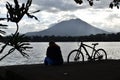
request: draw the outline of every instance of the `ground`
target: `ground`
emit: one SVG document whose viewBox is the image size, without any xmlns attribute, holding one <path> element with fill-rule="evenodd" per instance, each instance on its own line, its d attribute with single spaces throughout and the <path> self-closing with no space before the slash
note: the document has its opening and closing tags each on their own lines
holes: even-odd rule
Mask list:
<svg viewBox="0 0 120 80">
<path fill-rule="evenodd" d="M 55 66 L 46 66 L 43 64 L 38 64 L 24 65 L 20 65 L 8 66 L 0 67 L 0 73 L 1 77 L 2 77 L 6 80 L 120 80 L 120 60 L 106 60 L 104 61 L 94 61 L 93 63 L 93 61 L 78 63 L 64 63 L 63 65 Z M 2 80 L 1 78 L 0 80 Z"/>
</svg>

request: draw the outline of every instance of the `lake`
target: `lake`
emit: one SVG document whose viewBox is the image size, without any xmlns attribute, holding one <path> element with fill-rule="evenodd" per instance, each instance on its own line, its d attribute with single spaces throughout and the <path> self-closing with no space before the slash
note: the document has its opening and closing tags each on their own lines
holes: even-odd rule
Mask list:
<svg viewBox="0 0 120 80">
<path fill-rule="evenodd" d="M 36 64 L 43 63 L 45 57 L 47 46 L 48 48 L 48 42 L 31 42 L 31 46 L 34 48 L 29 51 L 31 52 L 28 52 L 29 56 L 30 56 L 29 59 L 24 58 L 20 53 L 16 51 L 13 53 L 9 55 L 1 61 L 0 62 L 0 66 L 9 65 L 14 65 L 29 64 Z M 96 46 L 96 48 L 103 48 L 107 53 L 109 59 L 120 59 L 120 42 L 99 42 L 99 45 Z M 80 46 L 78 46 L 79 44 L 79 42 L 56 42 L 61 48 L 62 54 L 65 62 L 66 60 L 68 55 L 71 50 L 76 49 Z M 11 48 L 9 47 L 8 46 L 2 54 L 0 54 L 0 58 L 1 57 L 7 53 L 7 51 Z M 84 42 L 84 43 L 89 45 L 92 46 L 91 44 L 93 43 L 97 43 L 95 42 Z M 92 50 L 88 49 L 89 52 L 92 52 L 90 51 Z"/>
</svg>

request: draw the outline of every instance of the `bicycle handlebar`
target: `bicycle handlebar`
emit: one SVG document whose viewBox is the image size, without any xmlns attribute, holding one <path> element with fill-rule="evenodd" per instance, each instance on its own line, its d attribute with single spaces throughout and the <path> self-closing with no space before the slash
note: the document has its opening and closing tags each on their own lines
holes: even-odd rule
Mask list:
<svg viewBox="0 0 120 80">
<path fill-rule="evenodd" d="M 91 44 L 95 46 L 99 44 L 100 43 L 93 43 Z"/>
</svg>

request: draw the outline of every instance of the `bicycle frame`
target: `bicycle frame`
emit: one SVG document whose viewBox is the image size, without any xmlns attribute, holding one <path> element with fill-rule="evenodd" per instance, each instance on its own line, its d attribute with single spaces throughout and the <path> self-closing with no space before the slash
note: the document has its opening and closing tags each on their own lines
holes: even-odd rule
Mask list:
<svg viewBox="0 0 120 80">
<path fill-rule="evenodd" d="M 92 47 L 83 43 L 82 41 L 81 44 L 79 48 L 77 49 L 81 51 L 82 47 L 86 53 L 87 56 L 88 54 L 88 58 L 91 59 L 92 59 L 94 52 L 96 51 L 95 46 L 95 45 Z M 90 55 L 86 48 L 87 47 L 88 47 L 92 49 L 92 54 Z"/>
<path fill-rule="evenodd" d="M 85 51 L 87 58 L 88 56 L 87 60 L 90 61 L 102 60 L 106 60 L 107 59 L 107 55 L 105 50 L 101 48 L 97 49 L 96 50 L 96 45 L 98 45 L 98 43 L 92 43 L 93 46 L 88 46 L 90 45 L 84 44 L 82 41 L 80 46 L 79 44 L 79 48 L 77 49 L 72 50 L 68 55 L 67 60 L 68 64 L 71 60 L 71 63 L 73 61 L 77 62 L 84 61 L 84 56 L 83 52 L 84 50 Z M 87 47 L 91 49 L 92 51 L 92 53 L 89 52 L 87 48 Z M 83 50 L 82 49 L 83 47 Z"/>
</svg>

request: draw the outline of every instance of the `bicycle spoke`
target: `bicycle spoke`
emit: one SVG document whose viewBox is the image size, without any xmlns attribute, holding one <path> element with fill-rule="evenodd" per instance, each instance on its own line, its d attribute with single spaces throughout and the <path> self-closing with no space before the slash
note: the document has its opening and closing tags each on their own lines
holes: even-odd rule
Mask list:
<svg viewBox="0 0 120 80">
<path fill-rule="evenodd" d="M 71 51 L 69 55 L 68 54 L 67 62 L 77 62 L 84 61 L 84 57 L 82 53 L 78 50 L 75 50 Z"/>
<path fill-rule="evenodd" d="M 107 55 L 105 51 L 106 50 L 100 49 L 99 49 L 95 52 L 94 57 L 94 59 L 97 60 L 103 60 L 107 59 Z"/>
</svg>

